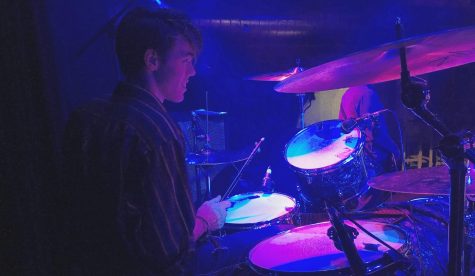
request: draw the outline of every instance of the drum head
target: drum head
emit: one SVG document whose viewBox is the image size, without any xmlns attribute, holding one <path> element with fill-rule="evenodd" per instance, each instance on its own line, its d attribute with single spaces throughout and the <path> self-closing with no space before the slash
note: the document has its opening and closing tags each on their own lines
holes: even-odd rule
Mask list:
<svg viewBox="0 0 475 276">
<path fill-rule="evenodd" d="M 335 165 L 350 161 L 354 152 L 359 150 L 362 144 L 361 133 L 357 128 L 347 134 L 341 132 L 341 120 L 330 120 L 314 124 L 302 130 L 296 134 L 286 146 L 285 157 L 288 163 L 295 168 L 302 170 L 313 170 L 328 169 Z"/>
<path fill-rule="evenodd" d="M 327 231 L 332 225 L 328 222 L 324 222 L 296 228 L 280 234 L 263 241 L 255 246 L 249 253 L 249 259 L 252 265 L 259 270 L 278 272 L 282 273 L 289 272 L 305 273 L 312 272 L 327 272 L 340 270 L 350 267 L 344 252 L 337 250 L 333 242 L 327 235 Z M 385 223 L 365 221 L 358 221 L 362 226 L 397 250 L 400 250 L 406 244 L 407 238 L 405 233 L 397 227 Z M 358 229 L 359 234 L 355 240 L 355 244 L 359 254 L 364 262 L 369 263 L 376 262 L 383 257 L 384 252 L 389 251 L 386 247 L 360 230 L 353 224 L 349 222 L 344 222 L 348 225 Z"/>
<path fill-rule="evenodd" d="M 296 204 L 294 199 L 288 196 L 277 193 L 266 193 L 258 192 L 256 193 L 248 193 L 235 195 L 228 199 L 235 204 L 232 207 L 227 209 L 227 216 L 225 222 L 227 224 L 239 224 L 237 225 L 255 224 L 263 222 L 268 222 L 285 215 L 292 211 L 295 208 Z"/>
</svg>

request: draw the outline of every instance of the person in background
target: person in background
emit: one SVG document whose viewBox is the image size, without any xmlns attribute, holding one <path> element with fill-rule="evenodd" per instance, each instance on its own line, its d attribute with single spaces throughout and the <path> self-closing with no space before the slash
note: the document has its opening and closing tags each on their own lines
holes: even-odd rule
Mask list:
<svg viewBox="0 0 475 276">
<path fill-rule="evenodd" d="M 379 116 L 376 122 L 370 122 L 371 125 L 361 126 L 365 138 L 365 142 L 363 151 L 366 169 L 369 177 L 373 177 L 385 173 L 394 171 L 398 169 L 398 164 L 401 157 L 400 151 L 390 135 L 385 121 L 383 116 Z M 339 114 L 339 120 L 345 120 L 355 118 L 384 109 L 384 108 L 376 92 L 369 86 L 350 87 L 342 96 Z M 369 187 L 369 190 L 360 196 L 357 209 L 374 207 L 388 198 L 389 193 L 375 190 Z"/>
<path fill-rule="evenodd" d="M 194 64 L 201 47 L 201 35 L 185 16 L 168 9 L 147 10 L 139 8 L 126 13 L 118 26 L 115 43 L 115 50 L 124 79 L 118 83 L 110 98 L 102 100 L 96 100 L 74 111 L 71 115 L 66 127 L 64 137 L 64 184 L 62 188 L 65 243 L 64 251 L 66 260 L 67 275 L 177 275 L 194 273 L 195 242 L 207 233 L 220 228 L 224 225 L 227 209 L 231 204 L 227 201 L 221 201 L 220 196 L 203 203 L 196 211 L 191 199 L 186 172 L 184 138 L 182 132 L 163 106 L 164 101 L 179 102 L 183 101 L 189 79 L 196 74 Z"/>
</svg>

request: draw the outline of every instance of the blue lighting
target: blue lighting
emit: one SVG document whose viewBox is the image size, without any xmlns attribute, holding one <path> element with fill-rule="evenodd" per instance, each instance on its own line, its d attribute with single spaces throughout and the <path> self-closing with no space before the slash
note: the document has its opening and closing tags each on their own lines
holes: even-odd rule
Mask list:
<svg viewBox="0 0 475 276">
<path fill-rule="evenodd" d="M 169 8 L 169 6 L 162 0 L 152 0 L 161 8 Z"/>
</svg>

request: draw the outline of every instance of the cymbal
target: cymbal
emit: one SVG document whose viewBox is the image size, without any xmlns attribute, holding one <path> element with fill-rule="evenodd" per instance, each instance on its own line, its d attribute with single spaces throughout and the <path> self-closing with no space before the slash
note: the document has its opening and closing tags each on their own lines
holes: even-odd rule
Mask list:
<svg viewBox="0 0 475 276">
<path fill-rule="evenodd" d="M 222 112 L 212 111 L 204 109 L 196 109 L 198 110 L 194 110 L 191 112 L 193 116 L 220 116 L 225 115 L 228 113 L 226 112 Z"/>
<path fill-rule="evenodd" d="M 405 45 L 408 66 L 411 76 L 415 76 L 446 69 L 470 63 L 475 61 L 475 25 L 471 27 L 456 29 L 390 42 L 369 50 L 357 52 L 344 57 L 309 69 L 286 79 L 275 86 L 275 91 L 286 93 L 303 93 L 320 91 L 378 83 L 392 80 L 399 79 L 401 70 L 400 65 L 399 48 Z"/>
<path fill-rule="evenodd" d="M 252 150 L 228 151 L 220 151 L 208 150 L 210 151 L 205 151 L 198 153 L 188 153 L 186 156 L 186 162 L 191 165 L 216 165 L 232 163 L 246 160 L 250 154 Z"/>
<path fill-rule="evenodd" d="M 291 76 L 295 75 L 305 70 L 301 67 L 297 66 L 298 67 L 291 68 L 290 70 L 263 74 L 249 77 L 245 78 L 248 80 L 263 81 L 281 81 L 286 79 Z"/>
<path fill-rule="evenodd" d="M 449 172 L 447 166 L 440 166 L 438 167 L 434 167 L 418 169 L 411 169 L 404 172 L 397 172 L 380 175 L 369 180 L 368 185 L 373 188 L 386 191 L 402 193 L 408 193 L 426 195 L 449 195 L 451 186 Z M 472 183 L 466 185 L 466 195 L 475 195 L 475 172 L 472 168 L 467 174 L 466 179 L 470 179 Z"/>
</svg>

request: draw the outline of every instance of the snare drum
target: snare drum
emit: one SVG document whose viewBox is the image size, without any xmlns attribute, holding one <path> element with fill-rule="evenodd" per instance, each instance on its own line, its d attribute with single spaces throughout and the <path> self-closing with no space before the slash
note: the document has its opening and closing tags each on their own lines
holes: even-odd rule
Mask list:
<svg viewBox="0 0 475 276">
<path fill-rule="evenodd" d="M 301 182 L 299 189 L 304 200 L 311 203 L 316 206 L 322 206 L 322 201 L 327 200 L 337 205 L 350 198 L 360 193 L 366 185 L 367 175 L 364 165 L 364 161 L 362 156 L 363 140 L 360 130 L 356 128 L 347 134 L 341 132 L 341 120 L 330 120 L 314 124 L 302 130 L 295 135 L 286 146 L 285 151 L 285 158 L 288 163 L 300 178 Z"/>
<path fill-rule="evenodd" d="M 256 245 L 249 253 L 249 261 L 252 268 L 258 273 L 271 274 L 307 273 L 320 274 L 328 274 L 335 275 L 350 272 L 350 268 L 344 252 L 337 250 L 333 242 L 327 235 L 327 231 L 331 226 L 330 222 L 319 223 L 295 228 L 265 240 Z M 362 231 L 358 230 L 359 234 L 354 241 L 359 254 L 368 267 L 377 268 L 388 267 L 394 262 L 389 255 L 384 253 L 390 250 Z M 379 222 L 363 221 L 358 221 L 363 227 L 401 253 L 404 253 L 407 248 L 407 235 L 399 227 Z M 355 225 L 349 222 L 344 222 L 348 225 L 358 229 Z"/>
<path fill-rule="evenodd" d="M 291 215 L 297 205 L 294 199 L 286 195 L 278 193 L 271 193 L 255 192 L 235 195 L 228 199 L 233 204 L 232 207 L 227 209 L 227 214 L 224 227 L 227 229 L 236 230 L 257 229 L 278 223 L 291 223 Z"/>
</svg>

